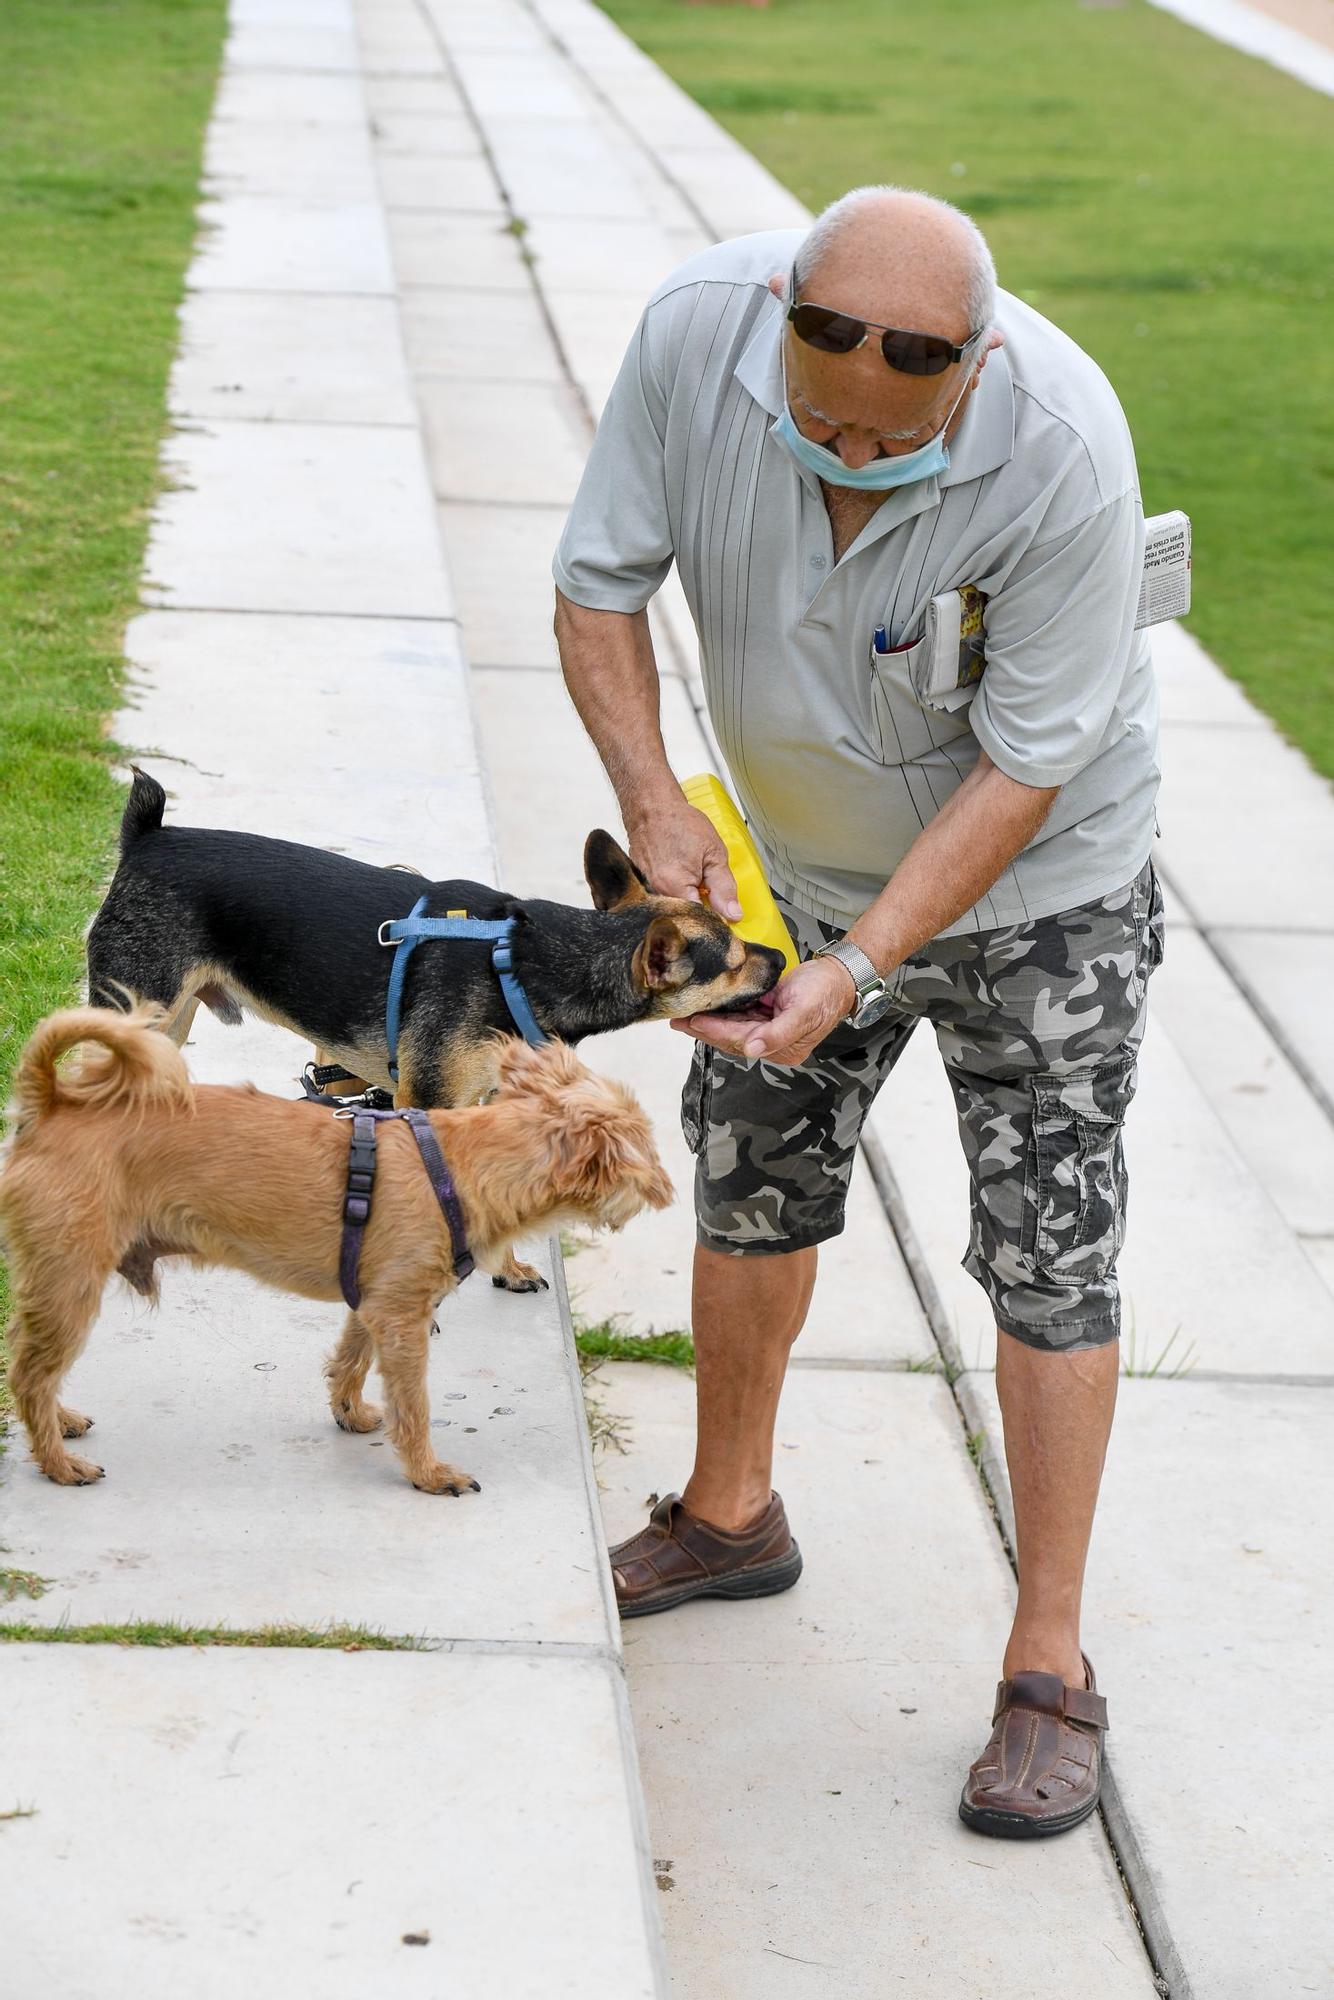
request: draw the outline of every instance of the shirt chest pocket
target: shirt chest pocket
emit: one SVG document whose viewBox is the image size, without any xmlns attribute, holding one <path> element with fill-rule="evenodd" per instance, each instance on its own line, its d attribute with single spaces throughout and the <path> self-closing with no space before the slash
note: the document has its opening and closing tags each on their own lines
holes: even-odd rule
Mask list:
<svg viewBox="0 0 1334 2000">
<path fill-rule="evenodd" d="M 887 709 L 905 699 L 938 716 L 959 714 L 972 703 L 985 667 L 984 595 L 971 585 L 932 598 L 923 613 L 921 637 L 888 651 L 878 652 L 873 642 L 870 659 L 875 706 L 883 728 Z"/>
</svg>

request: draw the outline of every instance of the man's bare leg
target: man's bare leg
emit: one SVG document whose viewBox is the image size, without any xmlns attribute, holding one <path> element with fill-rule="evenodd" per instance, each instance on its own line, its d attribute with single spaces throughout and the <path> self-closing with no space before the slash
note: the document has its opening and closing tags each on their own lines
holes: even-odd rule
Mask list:
<svg viewBox="0 0 1334 2000">
<path fill-rule="evenodd" d="M 1057 1673 L 1068 1686 L 1084 1685 L 1080 1645 L 1080 1612 L 1085 1562 L 1117 1392 L 1119 1343 L 1062 1354 L 1033 1348 L 999 1331 L 996 1374 L 1016 1520 L 1019 1602 L 1004 1660 L 1004 1676 L 1025 1670 Z"/>
<path fill-rule="evenodd" d="M 730 1257 L 698 1245 L 695 1251 L 692 1318 L 696 1360 L 697 1434 L 695 1466 L 681 1499 L 694 1518 L 733 1532 L 749 1527 L 768 1506 L 771 1492 L 774 1427 L 789 1351 L 804 1322 L 815 1282 L 818 1254 L 815 1247 L 773 1255 Z"/>
</svg>

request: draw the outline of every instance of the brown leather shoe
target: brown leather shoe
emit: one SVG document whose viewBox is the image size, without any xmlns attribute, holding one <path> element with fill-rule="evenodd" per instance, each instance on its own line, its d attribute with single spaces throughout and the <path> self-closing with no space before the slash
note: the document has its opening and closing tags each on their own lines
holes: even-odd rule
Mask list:
<svg viewBox="0 0 1334 2000">
<path fill-rule="evenodd" d="M 971 1768 L 959 1804 L 960 1819 L 980 1833 L 1009 1838 L 1038 1838 L 1067 1831 L 1088 1817 L 1098 1805 L 1101 1774 L 1101 1736 L 1108 1726 L 1105 1700 L 1097 1692 L 1093 1669 L 1085 1656 L 1086 1688 L 1067 1687 L 1054 1673 L 1022 1672 L 998 1685 L 993 1732 L 984 1752 Z"/>
<path fill-rule="evenodd" d="M 698 1597 L 741 1599 L 778 1593 L 794 1585 L 803 1569 L 800 1551 L 791 1536 L 781 1498 L 774 1492 L 767 1508 L 754 1524 L 740 1532 L 728 1532 L 699 1521 L 687 1511 L 675 1492 L 657 1503 L 644 1530 L 609 1550 L 621 1618 L 660 1612 Z"/>
</svg>

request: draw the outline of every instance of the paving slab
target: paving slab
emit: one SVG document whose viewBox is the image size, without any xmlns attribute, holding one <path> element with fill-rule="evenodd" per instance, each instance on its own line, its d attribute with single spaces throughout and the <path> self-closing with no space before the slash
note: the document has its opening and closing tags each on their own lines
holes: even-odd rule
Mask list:
<svg viewBox="0 0 1334 2000">
<path fill-rule="evenodd" d="M 462 271 L 470 287 L 501 290 L 528 295 L 532 283 L 515 235 L 493 218 L 468 215 L 439 215 L 426 212 L 399 211 L 387 217 L 394 265 L 401 291 L 417 286 L 449 287 Z"/>
<path fill-rule="evenodd" d="M 1139 1093 L 1127 1124 L 1126 1147 L 1131 1189 L 1127 1242 L 1120 1261 L 1127 1363 L 1141 1372 L 1158 1364 L 1170 1369 L 1193 1359 L 1196 1368 L 1231 1373 L 1334 1374 L 1334 1325 L 1327 1291 L 1315 1278 L 1292 1233 L 1236 1151 L 1166 1033 L 1151 1022 L 1141 1056 Z M 959 1266 L 967 1245 L 967 1182 L 949 1093 L 930 1030 L 917 1032 L 871 1114 L 870 1127 L 890 1161 L 967 1367 L 992 1366 L 995 1334 L 985 1295 Z"/>
<path fill-rule="evenodd" d="M 119 740 L 147 762 L 172 795 L 168 815 L 180 823 L 231 827 L 328 846 L 383 865 L 407 862 L 439 878 L 454 875 L 489 879 L 495 866 L 466 673 L 455 626 L 422 620 L 152 611 L 133 620 L 125 636 L 132 692 L 118 729 Z M 398 718 L 391 755 L 370 754 L 387 715 Z M 239 1075 L 238 1057 L 225 1040 L 220 1051 L 226 1075 Z M 299 1046 L 280 1035 L 277 1045 L 290 1052 Z M 289 1053 L 281 1077 L 293 1074 Z"/>
<path fill-rule="evenodd" d="M 1159 815 L 1164 869 L 1189 904 L 1198 922 L 1205 927 L 1272 926 L 1301 930 L 1329 923 L 1329 884 L 1334 878 L 1334 805 L 1329 784 L 1268 725 L 1262 731 L 1206 729 L 1198 725 L 1168 723 L 1163 730 L 1163 788 Z"/>
<path fill-rule="evenodd" d="M 403 327 L 409 361 L 419 375 L 478 382 L 482 381 L 559 383 L 566 379 L 536 297 L 464 288 L 410 294 L 403 305 Z"/>
<path fill-rule="evenodd" d="M 1327 1701 L 1334 1644 L 1324 1524 L 1334 1503 L 1330 1389 L 1197 1381 L 1123 1382 L 1090 1558 L 1085 1636 L 1109 1703 L 1111 1760 L 1124 1813 L 1150 1873 L 1155 1897 L 1196 1995 L 1216 2000 L 1334 1991 L 1334 1924 L 1328 1894 L 1334 1814 L 1319 1761 L 1310 1758 L 1310 1722 Z M 974 1385 L 998 1436 L 993 1384 Z"/>
<path fill-rule="evenodd" d="M 509 50 L 486 51 L 454 49 L 451 42 L 451 54 L 460 85 L 480 119 L 527 117 L 576 121 L 588 115 L 589 99 L 575 72 L 553 53 L 537 50 L 517 55 Z"/>
<path fill-rule="evenodd" d="M 204 193 L 217 197 L 274 197 L 337 206 L 375 201 L 375 186 L 369 142 L 349 126 L 334 124 L 302 128 L 300 144 L 294 145 L 291 126 L 280 121 L 255 119 L 219 121 L 211 128 L 205 148 Z"/>
<path fill-rule="evenodd" d="M 445 76 L 445 65 L 433 39 L 423 24 L 414 17 L 405 14 L 382 27 L 374 22 L 361 21 L 360 38 L 363 73 L 368 76 L 383 75 Z"/>
<path fill-rule="evenodd" d="M 492 117 L 486 120 L 487 137 L 514 211 L 528 219 L 543 216 L 651 219 L 649 210 L 622 157 L 586 119 L 517 118 Z"/>
<path fill-rule="evenodd" d="M 555 598 L 550 563 L 566 517 L 566 507 L 486 506 L 462 502 L 440 505 L 441 532 L 449 552 L 458 608 L 474 669 L 500 667 L 559 669 L 552 625 Z"/>
<path fill-rule="evenodd" d="M 639 221 L 600 219 L 595 230 L 580 218 L 536 216 L 525 236 L 525 246 L 534 259 L 538 282 L 544 290 L 638 293 L 641 304 L 686 253 L 676 254 L 669 232 Z"/>
<path fill-rule="evenodd" d="M 144 595 L 150 603 L 173 608 L 449 617 L 453 608 L 440 561 L 419 438 L 414 430 L 331 424 L 250 424 L 215 421 L 172 437 L 166 455 L 173 483 L 154 511 Z"/>
<path fill-rule="evenodd" d="M 790 1375 L 779 1414 L 778 1480 L 807 1566 L 791 1593 L 746 1604 L 701 1603 L 625 1628 L 625 1653 L 657 1871 L 673 1884 L 661 1907 L 677 2000 L 779 2000 L 824 1993 L 981 1995 L 997 2000 L 1065 2000 L 1073 1992 L 1148 2000 L 1155 1987 L 1098 1823 L 1055 1843 L 983 1843 L 956 1820 L 960 1782 L 985 1738 L 1013 1589 L 946 1385 L 926 1377 L 813 1370 Z M 691 1384 L 673 1369 L 604 1367 L 598 1379 L 607 1408 L 632 1414 L 628 1454 L 602 1460 L 603 1512 L 611 1540 L 642 1525 L 646 1497 L 682 1484 L 694 1445 Z"/>
<path fill-rule="evenodd" d="M 390 76 L 364 78 L 365 104 L 373 119 L 377 142 L 388 149 L 394 149 L 394 133 L 400 119 L 419 116 L 435 121 L 445 118 L 463 118 L 462 98 L 453 82 L 446 77 Z M 414 147 L 430 136 L 429 128 L 423 127 L 419 135 L 417 128 L 404 126 Z M 427 144 L 422 150 L 432 150 Z"/>
<path fill-rule="evenodd" d="M 1170 621 L 1151 630 L 1152 650 L 1162 718 L 1165 722 L 1266 729 L 1272 727 L 1265 716 L 1251 704 L 1241 687 L 1222 672 L 1181 623 Z"/>
<path fill-rule="evenodd" d="M 365 107 L 359 80 L 354 77 L 313 73 L 267 72 L 224 69 L 212 115 L 214 125 L 235 120 L 265 124 L 285 123 L 290 130 L 326 125 L 365 128 Z"/>
<path fill-rule="evenodd" d="M 442 157 L 476 158 L 481 150 L 473 122 L 457 109 L 436 110 L 409 108 L 372 111 L 372 134 L 379 152 L 386 159 L 400 155 L 423 159 Z M 446 98 L 446 105 L 455 102 Z"/>
<path fill-rule="evenodd" d="M 391 294 L 393 287 L 383 216 L 378 204 L 370 201 L 340 203 L 229 195 L 200 205 L 201 243 L 186 282 L 191 289 L 221 289 Z"/>
<path fill-rule="evenodd" d="M 531 49 L 542 45 L 541 32 L 528 8 L 514 0 L 474 0 L 474 4 L 463 4 L 463 0 L 424 0 L 425 11 L 437 24 L 453 49 L 500 50 Z"/>
<path fill-rule="evenodd" d="M 609 1669 L 598 1661 L 486 1655 L 128 1649 L 34 1645 L 5 1647 L 0 1664 L 5 1709 L 24 1721 L 5 1746 L 5 1797 L 35 1804 L 35 1816 L 6 1826 L 6 1867 L 0 1893 L 7 1991 L 77 2000 L 175 2000 L 186 1989 L 200 2000 L 283 2000 L 317 1993 L 321 2000 L 426 2000 L 461 1992 L 523 2000 L 595 1994 L 645 2000 L 660 1991 L 643 1915 L 638 1805 L 621 1772 L 617 1691 Z"/>
<path fill-rule="evenodd" d="M 340 21 L 281 21 L 250 18 L 234 22 L 226 43 L 226 62 L 233 70 L 291 71 L 353 74 L 359 69 L 359 54 L 355 30 L 349 14 Z"/>
<path fill-rule="evenodd" d="M 465 396 L 451 383 L 441 384 L 427 374 L 417 380 L 425 438 L 435 491 L 439 499 L 489 503 L 568 506 L 577 488 L 587 451 L 587 432 L 583 414 L 568 383 L 478 381 Z M 525 451 L 497 449 L 497 439 L 508 434 L 525 439 Z"/>
<path fill-rule="evenodd" d="M 380 163 L 380 186 L 386 208 L 391 211 L 410 209 L 505 217 L 506 211 L 492 169 L 479 152 L 475 157 L 386 153 Z"/>
<path fill-rule="evenodd" d="M 1253 930 L 1220 927 L 1212 933 L 1218 949 L 1244 986 L 1283 1033 L 1286 1043 L 1324 1090 L 1327 1103 L 1334 1107 L 1334 1037 L 1331 1033 L 1330 995 L 1334 990 L 1334 930 L 1286 931 L 1269 927 Z M 1334 898 L 1328 898 L 1324 907 L 1310 910 L 1307 922 L 1318 923 L 1334 914 Z"/>
<path fill-rule="evenodd" d="M 416 426 L 416 408 L 404 359 L 398 312 L 393 299 L 339 295 L 325 298 L 222 291 L 188 294 L 181 313 L 181 344 L 172 374 L 169 400 L 173 415 L 188 417 L 377 424 Z"/>
<path fill-rule="evenodd" d="M 1155 1018 L 1171 1036 L 1182 1060 L 1251 1170 L 1295 1233 L 1334 1234 L 1334 1127 L 1227 972 L 1215 949 L 1192 931 L 1173 924 L 1166 960 L 1152 982 Z M 1216 934 L 1214 944 L 1226 950 L 1226 934 Z"/>
</svg>

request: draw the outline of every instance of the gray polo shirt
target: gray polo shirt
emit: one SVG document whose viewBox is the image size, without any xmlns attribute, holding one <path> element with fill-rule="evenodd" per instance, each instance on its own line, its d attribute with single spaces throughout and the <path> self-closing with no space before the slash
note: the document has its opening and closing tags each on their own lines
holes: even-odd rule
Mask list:
<svg viewBox="0 0 1334 2000">
<path fill-rule="evenodd" d="M 1026 922 L 1100 897 L 1134 878 L 1150 852 L 1158 776 L 1156 695 L 1147 640 L 1134 630 L 1144 532 L 1131 439 L 1117 399 L 1095 363 L 1039 314 L 1002 292 L 996 319 L 1006 344 L 991 354 L 952 443 L 947 473 L 891 492 L 838 563 L 819 483 L 772 433 L 783 395 L 780 361 L 783 309 L 766 288 L 771 273 L 788 270 L 801 232 L 781 230 L 719 244 L 674 272 L 649 302 L 612 391 L 553 565 L 558 587 L 579 605 L 628 613 L 644 607 L 675 560 L 697 630 L 708 710 L 738 795 L 779 891 L 813 915 L 847 925 L 877 896 L 917 836 L 985 750 L 1002 772 L 1030 786 L 1063 788 L 1042 831 L 951 932 Z M 940 708 L 918 694 L 925 613 L 931 597 L 966 584 L 985 593 L 985 665 L 971 692 Z M 872 656 L 873 633 L 882 625 L 895 652 Z"/>
</svg>

